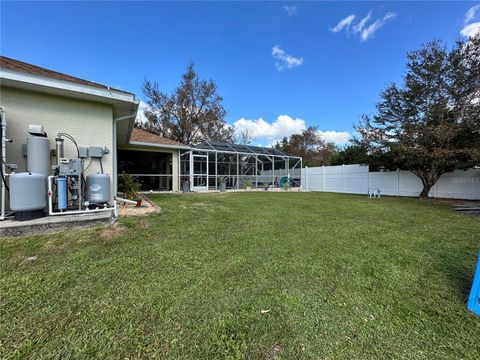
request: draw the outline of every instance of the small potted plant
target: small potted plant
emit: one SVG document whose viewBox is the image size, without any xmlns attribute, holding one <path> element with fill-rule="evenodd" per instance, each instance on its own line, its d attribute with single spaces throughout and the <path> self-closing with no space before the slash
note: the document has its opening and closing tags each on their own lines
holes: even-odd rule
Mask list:
<svg viewBox="0 0 480 360">
<path fill-rule="evenodd" d="M 183 177 L 181 183 L 182 187 L 182 191 L 183 193 L 187 193 L 190 192 L 190 181 L 188 177 Z"/>
<path fill-rule="evenodd" d="M 251 187 L 253 183 L 252 180 L 248 179 L 245 179 L 243 183 L 247 191 L 251 191 Z"/>
<path fill-rule="evenodd" d="M 219 191 L 222 192 L 226 192 L 226 190 L 227 176 L 220 176 L 218 177 Z"/>
</svg>

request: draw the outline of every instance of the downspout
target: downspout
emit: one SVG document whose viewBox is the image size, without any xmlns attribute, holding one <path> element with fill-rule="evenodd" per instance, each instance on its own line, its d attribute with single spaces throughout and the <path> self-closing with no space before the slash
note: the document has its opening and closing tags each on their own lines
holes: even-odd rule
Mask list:
<svg viewBox="0 0 480 360">
<path fill-rule="evenodd" d="M 137 115 L 137 111 L 133 114 L 116 118 L 113 119 L 113 151 L 112 155 L 113 159 L 112 158 L 113 164 L 113 183 L 114 197 L 115 197 L 118 191 L 118 185 L 117 162 L 117 123 L 121 121 L 128 120 L 136 117 Z"/>
<path fill-rule="evenodd" d="M 0 116 L 1 118 L 0 125 L 2 129 L 1 145 L 2 151 L 1 150 L 2 158 L 0 158 L 2 170 L 2 175 L 5 179 L 6 175 L 6 165 L 5 167 L 6 161 L 6 144 L 7 140 L 6 135 L 6 128 L 7 124 L 5 118 L 4 110 L 3 107 L 0 107 Z M 2 199 L 1 206 L 1 211 L 0 220 L 5 220 L 6 194 L 6 186 L 3 180 L 4 179 L 0 179 L 1 185 L 1 195 Z"/>
</svg>

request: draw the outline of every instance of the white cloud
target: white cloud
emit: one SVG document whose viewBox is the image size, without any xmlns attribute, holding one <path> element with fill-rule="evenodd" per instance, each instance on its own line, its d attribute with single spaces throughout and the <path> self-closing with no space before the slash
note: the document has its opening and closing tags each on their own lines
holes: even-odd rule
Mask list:
<svg viewBox="0 0 480 360">
<path fill-rule="evenodd" d="M 283 10 L 285 10 L 288 15 L 288 16 L 292 16 L 297 14 L 298 8 L 298 6 L 293 5 L 291 6 L 282 6 Z"/>
<path fill-rule="evenodd" d="M 480 33 L 480 21 L 476 22 L 470 22 L 473 20 L 477 17 L 477 14 L 480 9 L 480 4 L 478 4 L 468 9 L 465 15 L 464 22 L 464 26 L 461 30 L 460 32 L 462 36 L 468 37 L 472 37 L 474 36 L 478 33 Z"/>
<path fill-rule="evenodd" d="M 140 101 L 139 103 L 139 107 L 137 113 L 137 115 L 135 121 L 138 122 L 147 123 L 148 121 L 145 115 L 144 114 L 145 108 L 146 110 L 147 105 L 144 101 Z"/>
<path fill-rule="evenodd" d="M 341 20 L 340 20 L 334 28 L 330 29 L 331 31 L 336 33 L 344 29 L 348 29 L 353 21 L 355 19 L 356 15 L 352 14 Z"/>
<path fill-rule="evenodd" d="M 298 118 L 293 118 L 288 115 L 279 115 L 273 122 L 269 123 L 262 118 L 254 119 L 248 119 L 242 118 L 236 121 L 233 126 L 237 134 L 239 134 L 244 130 L 248 130 L 256 144 L 267 144 L 270 146 L 281 140 L 282 138 L 301 133 L 307 126 L 305 120 Z M 336 144 L 342 144 L 347 142 L 352 136 L 347 132 L 325 131 L 318 130 L 318 134 L 327 142 L 332 142 Z"/>
<path fill-rule="evenodd" d="M 361 41 L 365 41 L 373 36 L 375 32 L 385 25 L 389 20 L 393 20 L 396 16 L 396 13 L 389 12 L 381 18 L 380 18 L 369 24 L 368 24 L 371 19 L 372 15 L 371 9 L 366 16 L 361 19 L 355 24 L 353 24 L 356 17 L 355 13 L 339 21 L 339 23 L 333 28 L 329 30 L 336 33 L 345 29 L 346 32 L 349 32 L 351 25 L 354 34 L 360 36 Z"/>
<path fill-rule="evenodd" d="M 480 22 L 476 22 L 467 25 L 460 31 L 461 35 L 465 36 L 466 37 L 472 37 L 478 33 L 480 32 Z"/>
<path fill-rule="evenodd" d="M 262 139 L 271 144 L 275 143 L 284 137 L 287 137 L 295 133 L 299 133 L 306 128 L 305 121 L 298 118 L 294 119 L 287 115 L 279 115 L 271 124 L 262 118 L 254 119 L 248 119 L 242 118 L 236 121 L 233 125 L 237 133 L 239 133 L 243 130 L 249 130 L 253 138 L 257 140 Z"/>
<path fill-rule="evenodd" d="M 298 57 L 291 55 L 287 53 L 277 45 L 272 48 L 272 54 L 273 58 L 277 60 L 275 64 L 278 70 L 282 70 L 286 68 L 294 68 L 300 66 L 304 63 L 304 59 L 302 57 Z"/>
<path fill-rule="evenodd" d="M 354 33 L 358 33 L 362 31 L 368 21 L 370 20 L 372 11 L 370 10 L 366 16 L 360 20 L 357 24 L 353 26 L 353 29 Z"/>
<path fill-rule="evenodd" d="M 362 30 L 361 35 L 362 42 L 363 41 L 365 41 L 372 37 L 377 30 L 384 26 L 387 21 L 392 20 L 395 18 L 396 14 L 394 13 L 389 12 L 382 18 L 377 20 L 366 28 Z"/>
<path fill-rule="evenodd" d="M 321 131 L 320 129 L 319 134 L 322 136 L 323 140 L 329 143 L 333 143 L 337 145 L 346 143 L 347 142 L 352 138 L 351 134 L 347 132 L 326 131 Z"/>
<path fill-rule="evenodd" d="M 466 13 L 465 15 L 464 22 L 466 24 L 468 23 L 475 18 L 477 13 L 480 9 L 480 4 L 477 4 L 469 9 Z"/>
</svg>

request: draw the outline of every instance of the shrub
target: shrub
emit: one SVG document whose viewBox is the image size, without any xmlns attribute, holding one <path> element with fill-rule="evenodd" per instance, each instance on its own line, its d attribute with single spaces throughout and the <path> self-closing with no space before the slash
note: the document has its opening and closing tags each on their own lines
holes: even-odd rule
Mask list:
<svg viewBox="0 0 480 360">
<path fill-rule="evenodd" d="M 249 179 L 245 179 L 243 182 L 244 186 L 247 187 L 251 187 L 253 185 L 253 181 Z"/>
<path fill-rule="evenodd" d="M 118 191 L 124 194 L 124 196 L 128 199 L 137 199 L 138 197 L 138 191 L 139 193 L 141 187 L 141 183 L 137 181 L 134 177 L 127 173 L 123 172 L 120 176 L 118 180 Z"/>
</svg>

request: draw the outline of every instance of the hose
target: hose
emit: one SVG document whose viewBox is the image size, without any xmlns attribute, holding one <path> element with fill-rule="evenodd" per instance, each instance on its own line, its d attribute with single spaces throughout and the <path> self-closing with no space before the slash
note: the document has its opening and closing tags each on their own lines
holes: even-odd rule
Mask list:
<svg viewBox="0 0 480 360">
<path fill-rule="evenodd" d="M 282 176 L 279 181 L 279 187 L 283 188 L 287 183 L 288 185 L 286 186 L 291 186 L 291 182 L 289 178 L 287 177 L 289 176 Z"/>
</svg>

